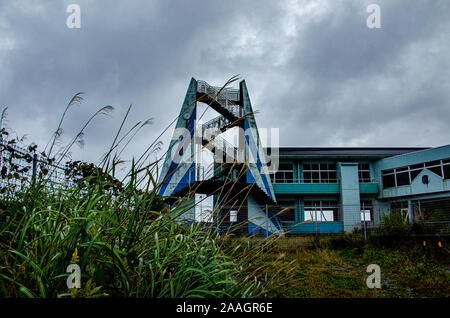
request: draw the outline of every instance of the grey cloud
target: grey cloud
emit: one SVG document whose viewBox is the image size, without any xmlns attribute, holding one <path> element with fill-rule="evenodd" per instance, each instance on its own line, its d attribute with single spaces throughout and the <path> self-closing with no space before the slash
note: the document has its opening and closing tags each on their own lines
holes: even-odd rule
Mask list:
<svg viewBox="0 0 450 318">
<path fill-rule="evenodd" d="M 100 106 L 110 104 L 117 108 L 110 118 L 97 119 L 86 132 L 86 147 L 81 150 L 74 149 L 74 157 L 96 161 L 109 145 L 128 105 L 134 105 L 129 124 L 154 116 L 156 122 L 141 132 L 127 153 L 129 157 L 142 151 L 178 113 L 191 76 L 219 85 L 237 73 L 246 79 L 254 107 L 260 111 L 257 118 L 260 127 L 280 127 L 281 146 L 437 146 L 450 142 L 450 131 L 445 128 L 450 119 L 449 96 L 449 78 L 450 24 L 447 16 L 450 4 L 446 1 L 376 1 L 381 5 L 382 29 L 370 30 L 365 26 L 367 1 L 92 1 L 77 1 L 82 10 L 82 27 L 78 30 L 70 30 L 65 26 L 66 6 L 75 1 L 0 1 L 0 92 L 0 105 L 9 107 L 9 125 L 22 134 L 30 134 L 29 139 L 44 145 L 69 99 L 78 91 L 86 92 L 84 103 L 71 111 L 64 126 L 67 136 L 76 132 L 87 118 Z M 162 139 L 167 142 L 170 132 Z M 419 135 L 416 127 L 423 127 Z"/>
</svg>

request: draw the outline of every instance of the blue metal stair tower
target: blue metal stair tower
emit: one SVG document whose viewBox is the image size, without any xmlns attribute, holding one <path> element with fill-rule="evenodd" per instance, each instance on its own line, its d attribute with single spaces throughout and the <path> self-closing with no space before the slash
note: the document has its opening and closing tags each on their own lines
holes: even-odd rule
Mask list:
<svg viewBox="0 0 450 318">
<path fill-rule="evenodd" d="M 158 182 L 160 195 L 166 197 L 183 197 L 198 193 L 215 196 L 215 209 L 229 212 L 236 205 L 240 206 L 238 219 L 245 222 L 245 231 L 251 234 L 260 231 L 270 234 L 282 231 L 282 227 L 275 216 L 261 207 L 267 204 L 277 204 L 270 178 L 265 154 L 260 139 L 246 84 L 243 79 L 239 84 L 239 89 L 224 87 L 211 86 L 206 82 L 192 78 L 189 85 L 161 171 Z M 205 169 L 198 160 L 197 155 L 200 147 L 209 149 L 214 156 L 214 163 L 205 177 Z M 217 117 L 199 125 L 197 111 L 198 103 L 203 103 L 218 113 Z M 222 133 L 234 127 L 239 127 L 239 146 L 234 146 L 221 137 Z M 227 195 L 227 201 L 219 195 L 225 191 Z M 188 218 L 195 219 L 192 213 Z"/>
</svg>

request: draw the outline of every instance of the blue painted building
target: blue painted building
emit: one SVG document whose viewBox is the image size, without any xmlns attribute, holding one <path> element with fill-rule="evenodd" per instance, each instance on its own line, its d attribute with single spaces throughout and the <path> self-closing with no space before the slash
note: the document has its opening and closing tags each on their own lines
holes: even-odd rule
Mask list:
<svg viewBox="0 0 450 318">
<path fill-rule="evenodd" d="M 282 207 L 290 207 L 278 217 L 284 229 L 292 233 L 337 233 L 367 226 L 377 226 L 384 215 L 395 209 L 400 209 L 410 221 L 422 219 L 426 210 L 439 199 L 438 208 L 446 208 L 450 201 L 450 145 L 441 147 L 431 148 L 279 148 L 279 170 L 270 176 L 278 205 Z M 435 209 L 436 203 L 431 206 Z"/>
<path fill-rule="evenodd" d="M 428 218 L 438 209 L 450 220 L 450 145 L 434 148 L 290 148 L 266 149 L 262 147 L 258 128 L 245 81 L 241 81 L 238 88 L 216 87 L 192 78 L 188 87 L 159 177 L 158 193 L 169 201 L 180 196 L 193 201 L 195 207 L 185 212 L 181 220 L 208 222 L 243 234 L 302 233 L 338 233 L 368 226 L 377 226 L 385 215 L 398 208 L 409 221 Z M 206 149 L 213 155 L 213 162 L 209 167 L 205 167 L 199 154 Z M 223 132 L 235 130 L 238 142 L 231 146 L 226 139 L 221 137 Z M 204 123 L 199 122 L 204 113 L 198 107 L 204 107 L 215 112 L 215 117 Z M 196 207 L 204 207 L 210 211 L 211 217 L 197 218 Z M 448 228 L 450 222 L 444 221 L 441 225 Z M 206 205 L 206 199 L 213 199 Z"/>
</svg>

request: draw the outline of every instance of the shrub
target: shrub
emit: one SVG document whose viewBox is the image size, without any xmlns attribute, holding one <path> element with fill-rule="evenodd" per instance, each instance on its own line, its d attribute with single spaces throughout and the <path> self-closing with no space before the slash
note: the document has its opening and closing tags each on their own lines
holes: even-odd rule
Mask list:
<svg viewBox="0 0 450 318">
<path fill-rule="evenodd" d="M 384 216 L 381 225 L 380 229 L 382 235 L 391 236 L 397 236 L 409 234 L 411 233 L 411 224 L 407 223 L 400 211 L 394 211 L 389 214 Z"/>
</svg>

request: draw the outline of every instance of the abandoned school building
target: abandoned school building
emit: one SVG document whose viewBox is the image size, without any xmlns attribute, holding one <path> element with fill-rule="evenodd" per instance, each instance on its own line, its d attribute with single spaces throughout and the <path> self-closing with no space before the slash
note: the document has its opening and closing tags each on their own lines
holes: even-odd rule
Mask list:
<svg viewBox="0 0 450 318">
<path fill-rule="evenodd" d="M 238 88 L 220 88 L 192 78 L 185 97 L 159 178 L 160 187 L 159 194 L 163 196 L 189 196 L 191 200 L 196 202 L 195 207 L 184 214 L 182 218 L 217 224 L 224 229 L 239 225 L 239 231 L 246 234 L 299 233 L 332 233 L 349 232 L 364 226 L 377 227 L 384 216 L 394 210 L 400 210 L 409 222 L 420 220 L 437 225 L 441 231 L 450 229 L 450 145 L 435 148 L 331 147 L 297 147 L 263 148 L 245 81 L 241 81 Z M 201 116 L 200 107 L 212 109 L 218 115 L 203 124 L 197 125 Z M 222 136 L 227 130 L 238 130 L 237 143 L 232 144 Z M 199 153 L 205 150 L 212 154 L 213 162 L 205 166 Z M 199 217 L 205 211 L 217 211 L 206 217 Z M 434 218 L 437 210 L 440 214 L 438 220 Z M 276 166 L 275 170 L 270 171 L 269 166 Z"/>
</svg>

